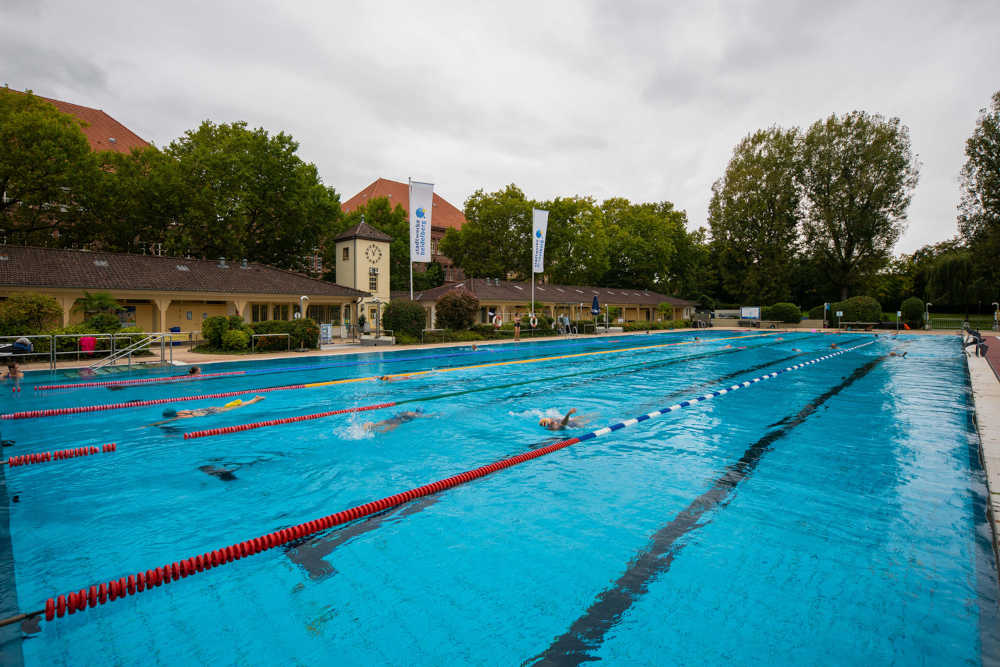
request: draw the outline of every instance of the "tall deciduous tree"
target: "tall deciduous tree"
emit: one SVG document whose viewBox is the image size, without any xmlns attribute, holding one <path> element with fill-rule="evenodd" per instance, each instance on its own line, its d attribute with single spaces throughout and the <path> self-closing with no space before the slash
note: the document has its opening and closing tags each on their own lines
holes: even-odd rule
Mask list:
<svg viewBox="0 0 1000 667">
<path fill-rule="evenodd" d="M 480 189 L 471 195 L 465 203 L 465 216 L 467 221 L 460 230 L 449 229 L 440 245 L 440 252 L 452 259 L 470 277 L 505 277 L 509 275 L 520 280 L 530 276 L 531 244 L 530 240 L 532 203 L 516 185 L 512 184 L 497 192 L 487 193 Z"/>
<path fill-rule="evenodd" d="M 549 201 L 536 202 L 534 206 L 549 212 L 544 264 L 545 272 L 551 282 L 563 284 L 598 284 L 609 268 L 608 238 L 602 211 L 591 197 L 558 197 Z"/>
<path fill-rule="evenodd" d="M 271 136 L 264 128 L 248 129 L 245 122 L 217 125 L 207 120 L 198 128 L 171 143 L 166 152 L 176 160 L 182 189 L 187 200 L 178 225 L 170 229 L 166 240 L 171 252 L 213 257 L 245 258 L 284 268 L 301 269 L 307 267 L 307 259 L 340 219 L 339 197 L 333 189 L 323 185 L 314 164 L 303 162 L 296 153 L 299 144 L 283 131 Z"/>
<path fill-rule="evenodd" d="M 723 178 L 713 184 L 708 220 L 712 237 L 712 246 L 724 290 L 739 301 L 753 300 L 767 305 L 790 298 L 791 275 L 799 242 L 799 214 L 800 196 L 798 182 L 799 161 L 798 157 L 799 131 L 773 127 L 766 130 L 759 130 L 747 136 L 736 146 Z"/>
<path fill-rule="evenodd" d="M 973 134 L 966 142 L 966 162 L 961 172 L 962 186 L 962 196 L 959 206 L 958 224 L 961 236 L 972 250 L 977 272 L 983 280 L 992 286 L 990 298 L 995 300 L 1000 289 L 1000 267 L 997 262 L 1000 252 L 1000 90 L 993 95 L 991 106 L 980 110 L 980 116 Z"/>
<path fill-rule="evenodd" d="M 686 214 L 682 211 L 677 211 L 671 202 L 634 204 L 623 198 L 612 198 L 603 202 L 601 206 L 609 239 L 609 269 L 601 281 L 601 285 L 649 289 L 663 292 L 669 289 L 669 270 L 676 257 L 677 247 L 674 240 L 685 232 Z"/>
<path fill-rule="evenodd" d="M 803 140 L 801 181 L 805 198 L 804 230 L 808 247 L 842 297 L 846 298 L 850 290 L 884 266 L 904 227 L 905 214 L 918 178 L 918 167 L 911 150 L 908 129 L 896 118 L 888 119 L 856 110 L 841 117 L 835 114 L 811 125 Z"/>
<path fill-rule="evenodd" d="M 92 242 L 100 248 L 113 251 L 134 252 L 165 241 L 169 234 L 179 234 L 174 229 L 182 215 L 187 200 L 180 179 L 176 160 L 153 146 L 123 154 L 109 151 L 99 155 L 103 167 L 94 187 L 85 197 L 94 220 Z"/>
<path fill-rule="evenodd" d="M 61 113 L 50 103 L 31 94 L 0 89 L 0 227 L 9 242 L 54 246 L 65 245 L 80 217 L 77 197 L 90 186 L 97 175 L 97 162 L 82 131 L 80 122 L 71 116 Z"/>
</svg>

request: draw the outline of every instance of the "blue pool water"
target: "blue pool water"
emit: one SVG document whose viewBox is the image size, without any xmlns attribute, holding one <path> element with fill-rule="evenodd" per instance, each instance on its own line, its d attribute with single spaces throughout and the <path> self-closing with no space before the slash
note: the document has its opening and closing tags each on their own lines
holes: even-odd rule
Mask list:
<svg viewBox="0 0 1000 667">
<path fill-rule="evenodd" d="M 611 664 L 983 664 L 997 660 L 997 587 L 966 370 L 957 338 L 903 336 L 874 343 L 732 393 L 571 447 L 386 512 L 126 599 L 2 635 L 0 663 L 23 664 L 575 664 L 596 658 Z M 116 441 L 118 452 L 5 470 L 0 509 L 9 512 L 9 541 L 0 533 L 0 584 L 16 610 L 36 610 L 49 597 L 178 560 L 352 507 L 553 442 L 537 420 L 576 408 L 590 423 L 566 433 L 577 435 L 794 364 L 872 340 L 870 336 L 799 333 L 777 336 L 708 332 L 697 340 L 689 333 L 438 350 L 204 366 L 205 373 L 244 369 L 269 372 L 166 385 L 33 392 L 30 383 L 63 382 L 62 375 L 32 374 L 23 392 L 4 400 L 4 412 L 182 396 L 674 343 L 678 345 L 437 373 L 391 383 L 368 381 L 269 393 L 258 405 L 156 428 L 163 406 L 0 422 L 7 455 Z M 447 393 L 451 398 L 207 438 L 183 440 L 183 432 Z M 420 407 L 424 415 L 385 434 L 363 426 Z M 230 398 L 171 404 L 176 409 L 219 406 Z"/>
</svg>

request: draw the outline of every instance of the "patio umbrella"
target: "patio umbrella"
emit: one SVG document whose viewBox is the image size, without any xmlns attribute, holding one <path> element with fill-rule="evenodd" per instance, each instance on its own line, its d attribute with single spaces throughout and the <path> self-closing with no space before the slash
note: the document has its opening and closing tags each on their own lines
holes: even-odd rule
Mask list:
<svg viewBox="0 0 1000 667">
<path fill-rule="evenodd" d="M 592 306 L 591 311 L 592 309 L 592 314 L 596 317 L 600 312 L 599 300 L 597 294 L 593 298 Z"/>
</svg>

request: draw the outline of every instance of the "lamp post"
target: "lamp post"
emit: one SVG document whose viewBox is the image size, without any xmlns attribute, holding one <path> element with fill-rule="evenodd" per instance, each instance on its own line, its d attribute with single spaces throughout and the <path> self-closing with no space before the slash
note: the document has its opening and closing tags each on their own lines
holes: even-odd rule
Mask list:
<svg viewBox="0 0 1000 667">
<path fill-rule="evenodd" d="M 992 302 L 992 306 L 994 307 L 994 321 L 993 330 L 1000 330 L 1000 303 L 996 302 Z"/>
<path fill-rule="evenodd" d="M 299 318 L 304 319 L 306 315 L 306 304 L 309 300 L 309 296 L 303 295 L 299 297 L 300 303 L 300 307 Z M 304 338 L 300 340 L 300 348 L 296 351 L 302 352 L 306 351 Z"/>
<path fill-rule="evenodd" d="M 925 302 L 925 330 L 930 330 L 929 307 L 933 305 L 931 302 Z"/>
</svg>

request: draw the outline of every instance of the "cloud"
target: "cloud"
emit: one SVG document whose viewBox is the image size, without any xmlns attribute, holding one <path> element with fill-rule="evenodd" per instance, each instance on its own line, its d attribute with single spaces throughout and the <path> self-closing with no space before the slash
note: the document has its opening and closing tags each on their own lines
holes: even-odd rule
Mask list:
<svg viewBox="0 0 1000 667">
<path fill-rule="evenodd" d="M 704 224 L 711 184 L 724 170 L 734 145 L 749 132 L 773 125 L 804 126 L 831 113 L 860 109 L 902 118 L 925 167 L 910 210 L 910 226 L 898 248 L 906 251 L 953 234 L 963 143 L 997 84 L 993 70 L 1000 54 L 992 28 L 1000 22 L 1000 4 L 985 1 L 950 3 L 797 3 L 792 1 L 731 3 L 621 1 L 466 3 L 405 3 L 246 2 L 238 5 L 182 0 L 168 4 L 111 1 L 92 6 L 69 1 L 27 2 L 5 3 L 0 30 L 0 61 L 11 86 L 106 110 L 142 136 L 162 146 L 207 118 L 219 122 L 239 120 L 294 135 L 301 152 L 346 199 L 378 176 L 431 178 L 441 194 L 459 206 L 475 188 L 495 189 L 514 181 L 533 199 L 578 194 L 673 202 L 688 213 L 692 226 Z"/>
</svg>

